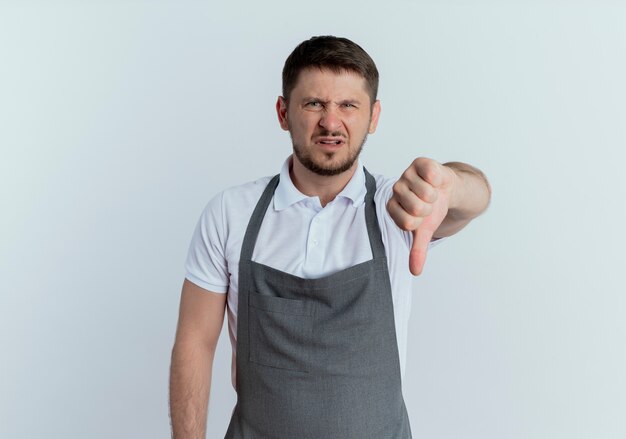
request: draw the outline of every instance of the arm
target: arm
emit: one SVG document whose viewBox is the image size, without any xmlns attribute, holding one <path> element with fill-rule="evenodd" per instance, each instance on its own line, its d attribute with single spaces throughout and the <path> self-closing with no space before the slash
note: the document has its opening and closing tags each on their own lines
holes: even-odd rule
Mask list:
<svg viewBox="0 0 626 439">
<path fill-rule="evenodd" d="M 487 208 L 491 194 L 491 189 L 484 174 L 472 166 L 457 162 L 453 162 L 442 165 L 431 159 L 418 157 L 394 184 L 393 194 L 387 205 L 390 216 L 402 230 L 413 232 L 413 243 L 411 248 L 409 265 L 412 274 L 419 275 L 423 268 L 429 243 L 433 237 L 438 238 L 449 236 L 459 231 Z"/>
<path fill-rule="evenodd" d="M 206 434 L 206 424 L 211 381 L 212 366 L 216 346 L 223 323 L 227 295 L 210 292 L 186 280 L 182 289 L 179 316 L 175 342 L 172 353 L 170 376 L 170 414 L 174 439 L 204 439 Z"/>
<path fill-rule="evenodd" d="M 434 238 L 439 238 L 453 235 L 462 229 L 472 220 L 485 211 L 489 204 L 491 197 L 491 188 L 485 175 L 478 169 L 470 165 L 459 162 L 450 162 L 442 165 L 453 170 L 455 182 L 452 189 L 449 201 L 447 214 L 439 226 L 434 233 Z"/>
</svg>

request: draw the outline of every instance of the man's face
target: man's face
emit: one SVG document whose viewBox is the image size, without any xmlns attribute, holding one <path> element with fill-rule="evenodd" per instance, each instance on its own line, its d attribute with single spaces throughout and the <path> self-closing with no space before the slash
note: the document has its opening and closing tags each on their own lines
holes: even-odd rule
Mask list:
<svg viewBox="0 0 626 439">
<path fill-rule="evenodd" d="M 368 133 L 374 133 L 377 125 L 380 111 L 379 101 L 371 105 L 365 79 L 356 73 L 347 71 L 336 73 L 325 69 L 311 68 L 301 71 L 288 103 L 280 96 L 276 106 L 281 127 L 290 132 L 296 159 L 309 170 L 320 175 L 336 175 L 346 171 L 352 167 L 359 155 Z"/>
</svg>

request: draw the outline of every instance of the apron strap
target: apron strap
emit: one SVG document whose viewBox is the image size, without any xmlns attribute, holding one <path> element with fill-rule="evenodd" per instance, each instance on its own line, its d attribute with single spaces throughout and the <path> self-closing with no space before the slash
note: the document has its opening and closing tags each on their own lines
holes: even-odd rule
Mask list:
<svg viewBox="0 0 626 439">
<path fill-rule="evenodd" d="M 366 168 L 363 168 L 365 173 L 367 194 L 365 200 L 365 217 L 373 259 L 378 259 L 386 257 L 385 250 L 379 225 L 376 213 L 376 207 L 374 197 L 376 190 L 376 182 L 373 176 L 368 172 Z"/>
<path fill-rule="evenodd" d="M 273 196 L 275 190 L 279 182 L 279 173 L 271 179 L 260 198 L 251 217 L 243 240 L 242 249 L 240 255 L 240 263 L 244 261 L 251 261 L 253 252 L 260 229 L 264 216 Z"/>
</svg>

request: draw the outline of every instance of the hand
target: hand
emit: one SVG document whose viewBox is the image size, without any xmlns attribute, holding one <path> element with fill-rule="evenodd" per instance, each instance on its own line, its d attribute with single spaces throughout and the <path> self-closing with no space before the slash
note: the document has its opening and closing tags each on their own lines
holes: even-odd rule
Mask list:
<svg viewBox="0 0 626 439">
<path fill-rule="evenodd" d="M 446 217 L 452 192 L 457 178 L 453 170 L 427 158 L 417 158 L 393 186 L 393 194 L 387 205 L 388 212 L 396 224 L 403 230 L 413 232 L 413 243 L 410 251 L 409 266 L 411 273 L 416 276 L 422 273 L 429 244 L 435 232 Z"/>
</svg>

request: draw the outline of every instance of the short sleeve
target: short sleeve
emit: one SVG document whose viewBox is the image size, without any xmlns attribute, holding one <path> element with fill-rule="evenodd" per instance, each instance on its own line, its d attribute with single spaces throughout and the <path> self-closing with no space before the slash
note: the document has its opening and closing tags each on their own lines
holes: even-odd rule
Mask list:
<svg viewBox="0 0 626 439">
<path fill-rule="evenodd" d="M 225 254 L 225 244 L 226 240 L 223 216 L 223 192 L 216 196 L 207 204 L 198 221 L 192 236 L 187 255 L 185 266 L 187 279 L 200 287 L 216 293 L 224 293 L 228 292 L 229 278 L 228 269 Z"/>
</svg>

